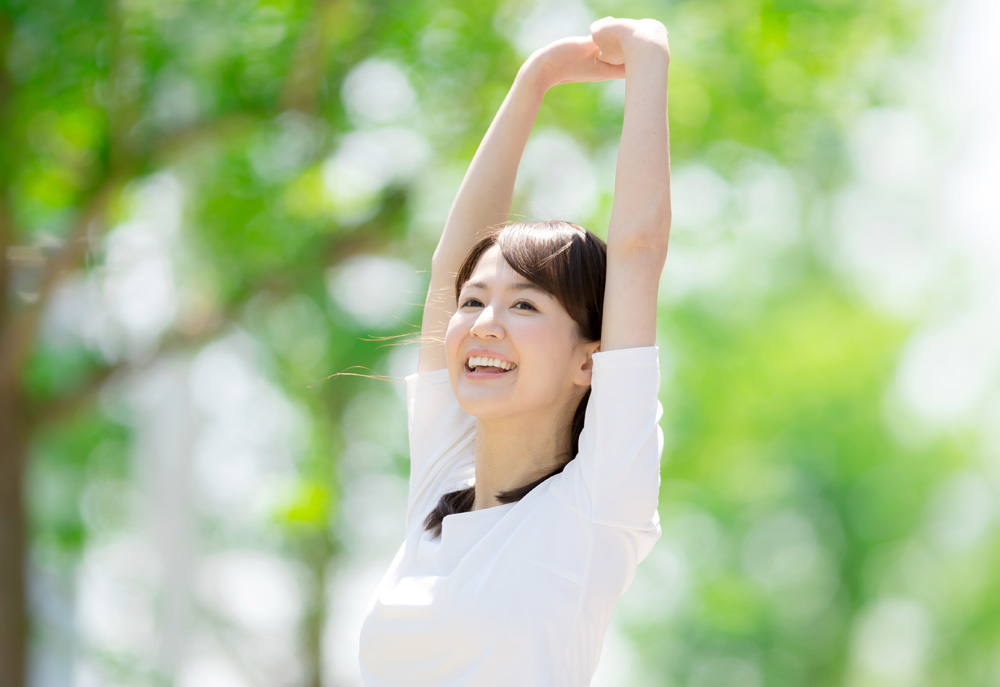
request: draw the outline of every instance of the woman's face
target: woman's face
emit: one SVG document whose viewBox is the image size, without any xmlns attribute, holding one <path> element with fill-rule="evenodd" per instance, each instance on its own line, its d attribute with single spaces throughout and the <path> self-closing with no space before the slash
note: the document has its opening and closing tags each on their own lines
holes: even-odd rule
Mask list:
<svg viewBox="0 0 1000 687">
<path fill-rule="evenodd" d="M 572 412 L 590 382 L 589 354 L 597 344 L 578 341 L 576 334 L 576 324 L 555 298 L 530 284 L 505 261 L 497 245 L 483 253 L 469 279 L 462 287 L 457 308 L 449 323 L 445 341 L 450 379 L 458 402 L 465 411 L 481 420 L 528 413 L 536 417 L 539 411 L 557 416 L 568 408 Z M 465 363 L 478 349 L 517 366 L 508 372 L 470 371 Z"/>
</svg>

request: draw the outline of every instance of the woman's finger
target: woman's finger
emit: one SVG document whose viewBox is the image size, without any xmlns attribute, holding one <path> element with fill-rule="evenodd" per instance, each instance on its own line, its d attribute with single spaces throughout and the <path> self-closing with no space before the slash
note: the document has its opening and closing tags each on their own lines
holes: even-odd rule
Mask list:
<svg viewBox="0 0 1000 687">
<path fill-rule="evenodd" d="M 607 57 L 602 51 L 598 51 L 597 55 L 597 59 L 601 62 L 605 64 L 615 66 L 619 66 L 624 64 L 624 59 L 617 59 L 617 60 Z"/>
</svg>

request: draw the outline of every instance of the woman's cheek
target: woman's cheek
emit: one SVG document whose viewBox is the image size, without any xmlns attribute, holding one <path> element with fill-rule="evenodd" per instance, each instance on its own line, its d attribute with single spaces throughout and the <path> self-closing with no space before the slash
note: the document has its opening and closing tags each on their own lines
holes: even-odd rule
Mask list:
<svg viewBox="0 0 1000 687">
<path fill-rule="evenodd" d="M 453 358 L 457 353 L 460 342 L 460 327 L 458 321 L 459 315 L 454 315 L 449 321 L 445 333 L 445 345 L 446 353 L 449 359 Z"/>
<path fill-rule="evenodd" d="M 526 342 L 537 342 L 537 347 L 543 347 L 547 344 L 551 345 L 551 333 L 545 323 L 539 320 L 532 320 L 519 323 L 517 329 L 518 337 Z"/>
</svg>

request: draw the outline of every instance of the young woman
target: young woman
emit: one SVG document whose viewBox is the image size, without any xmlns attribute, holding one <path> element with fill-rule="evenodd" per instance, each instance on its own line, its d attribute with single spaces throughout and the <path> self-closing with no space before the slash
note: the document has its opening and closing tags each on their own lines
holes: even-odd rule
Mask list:
<svg viewBox="0 0 1000 687">
<path fill-rule="evenodd" d="M 432 275 L 423 317 L 418 372 L 406 378 L 411 462 L 406 538 L 370 600 L 360 637 L 360 665 L 366 685 L 514 685 L 577 686 L 591 683 L 613 608 L 661 533 L 657 509 L 663 439 L 660 421 L 658 349 L 655 343 L 657 289 L 666 256 L 671 216 L 667 111 L 668 42 L 666 29 L 657 21 L 607 18 L 593 23 L 590 37 L 561 39 L 537 51 L 525 62 L 478 150 L 457 195 L 432 262 Z M 558 83 L 626 78 L 625 108 L 608 242 L 568 221 L 503 224 L 509 211 L 517 168 L 544 93 Z"/>
</svg>

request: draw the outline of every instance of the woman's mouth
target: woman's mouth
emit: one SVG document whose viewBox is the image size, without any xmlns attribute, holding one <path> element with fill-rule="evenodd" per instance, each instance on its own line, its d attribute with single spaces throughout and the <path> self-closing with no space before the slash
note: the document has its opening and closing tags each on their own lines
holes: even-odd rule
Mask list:
<svg viewBox="0 0 1000 687">
<path fill-rule="evenodd" d="M 516 365 L 500 361 L 496 359 L 485 359 L 474 356 L 468 360 L 465 366 L 465 372 L 467 377 L 474 379 L 489 379 L 501 377 L 509 374 L 516 370 Z M 504 369 L 508 367 L 511 369 Z"/>
</svg>

